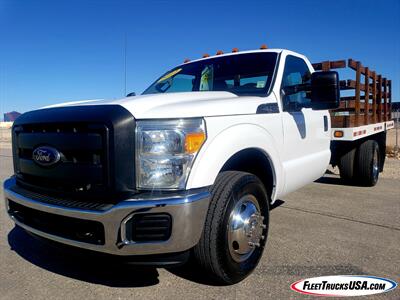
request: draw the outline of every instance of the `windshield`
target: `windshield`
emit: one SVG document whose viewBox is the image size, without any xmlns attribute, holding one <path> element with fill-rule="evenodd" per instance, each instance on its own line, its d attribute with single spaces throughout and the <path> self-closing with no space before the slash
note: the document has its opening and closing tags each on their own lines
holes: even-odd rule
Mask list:
<svg viewBox="0 0 400 300">
<path fill-rule="evenodd" d="M 272 78 L 277 58 L 277 53 L 271 52 L 264 53 L 252 53 L 215 57 L 208 59 L 182 65 L 167 72 L 142 93 L 144 94 L 169 93 L 199 91 L 225 91 L 240 95 L 245 95 L 264 96 L 267 94 Z"/>
</svg>

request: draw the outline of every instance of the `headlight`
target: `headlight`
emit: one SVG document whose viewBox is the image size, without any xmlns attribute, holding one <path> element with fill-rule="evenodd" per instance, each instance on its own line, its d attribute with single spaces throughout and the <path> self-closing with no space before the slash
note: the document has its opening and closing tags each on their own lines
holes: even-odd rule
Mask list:
<svg viewBox="0 0 400 300">
<path fill-rule="evenodd" d="M 205 125 L 203 119 L 177 119 L 175 120 L 145 120 L 137 122 L 136 137 L 136 180 L 138 189 L 184 189 L 187 178 L 197 153 L 206 139 Z"/>
</svg>

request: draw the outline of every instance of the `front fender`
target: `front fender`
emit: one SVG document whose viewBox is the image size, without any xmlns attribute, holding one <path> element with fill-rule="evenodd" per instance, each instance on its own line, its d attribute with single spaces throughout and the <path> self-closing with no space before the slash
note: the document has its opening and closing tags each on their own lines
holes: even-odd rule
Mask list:
<svg viewBox="0 0 400 300">
<path fill-rule="evenodd" d="M 275 176 L 274 180 L 276 185 L 272 197 L 273 202 L 283 189 L 283 173 L 282 164 L 280 159 L 278 149 L 274 146 L 279 144 L 268 131 L 258 125 L 245 123 L 247 124 L 239 124 L 231 126 L 209 137 L 196 158 L 187 182 L 187 189 L 209 186 L 213 184 L 218 174 L 226 162 L 235 154 L 242 150 L 253 148 L 258 149 L 265 153 L 270 162 Z M 209 122 L 206 126 L 209 127 Z"/>
</svg>

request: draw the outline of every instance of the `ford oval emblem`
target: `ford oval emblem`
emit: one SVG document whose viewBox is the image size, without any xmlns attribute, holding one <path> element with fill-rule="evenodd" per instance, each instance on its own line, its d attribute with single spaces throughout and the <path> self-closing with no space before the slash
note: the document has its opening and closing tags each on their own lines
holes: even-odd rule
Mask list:
<svg viewBox="0 0 400 300">
<path fill-rule="evenodd" d="M 59 161 L 61 157 L 60 152 L 55 149 L 51 147 L 46 146 L 42 146 L 37 148 L 33 150 L 32 156 L 33 160 L 38 164 L 42 166 L 50 166 L 55 164 Z"/>
</svg>

